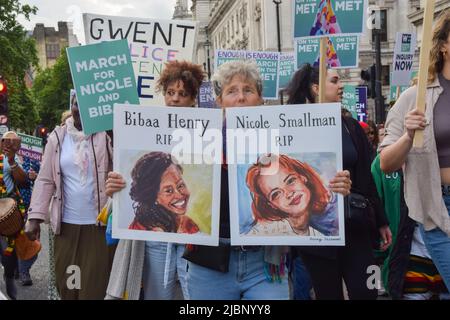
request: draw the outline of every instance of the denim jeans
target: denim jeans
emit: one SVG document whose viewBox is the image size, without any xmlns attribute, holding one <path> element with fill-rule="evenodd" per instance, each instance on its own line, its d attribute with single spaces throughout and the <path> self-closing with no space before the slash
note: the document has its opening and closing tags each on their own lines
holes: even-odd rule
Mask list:
<svg viewBox="0 0 450 320">
<path fill-rule="evenodd" d="M 312 281 L 310 276 L 300 256 L 299 256 L 294 259 L 293 264 L 293 290 L 294 300 L 311 300 Z"/>
<path fill-rule="evenodd" d="M 29 272 L 32 266 L 37 259 L 38 258 L 38 254 L 35 255 L 35 256 L 28 260 L 22 260 L 18 259 L 18 270 L 20 274 L 26 273 L 29 274 Z"/>
<path fill-rule="evenodd" d="M 426 247 L 432 259 L 448 289 L 450 290 L 450 237 L 439 228 L 434 229 L 429 231 L 425 231 L 422 224 L 420 226 L 420 230 Z M 447 208 L 450 216 L 450 195 L 444 195 L 443 198 Z"/>
<path fill-rule="evenodd" d="M 189 296 L 192 300 L 289 300 L 289 289 L 287 276 L 283 277 L 280 282 L 269 282 L 266 278 L 264 271 L 264 246 L 261 249 L 256 251 L 231 250 L 229 266 L 229 272 L 224 273 L 210 269 L 188 262 L 188 272 L 187 281 Z"/>
<path fill-rule="evenodd" d="M 147 241 L 145 245 L 145 254 L 143 278 L 144 288 L 144 300 L 173 300 L 175 296 L 177 280 L 177 273 L 182 289 L 184 298 L 188 300 L 188 295 L 186 287 L 186 275 L 187 261 L 182 256 L 184 252 L 184 245 L 161 242 Z"/>
</svg>

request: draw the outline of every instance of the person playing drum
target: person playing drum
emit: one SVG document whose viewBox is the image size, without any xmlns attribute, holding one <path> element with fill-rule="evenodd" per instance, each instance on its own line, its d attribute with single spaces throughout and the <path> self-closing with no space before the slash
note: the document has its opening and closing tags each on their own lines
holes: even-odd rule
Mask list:
<svg viewBox="0 0 450 320">
<path fill-rule="evenodd" d="M 1 139 L 0 150 L 1 148 L 0 159 L 0 198 L 10 197 L 15 199 L 19 202 L 21 201 L 17 197 L 17 187 L 25 185 L 26 179 L 26 175 L 21 166 L 18 164 L 16 154 L 20 145 L 20 139 L 16 133 L 12 131 L 4 133 Z M 1 249 L 0 251 L 2 263 L 4 267 L 5 274 L 4 275 L 7 295 L 14 300 L 16 299 L 16 289 L 14 281 L 14 273 L 17 267 L 17 258 L 13 244 L 14 236 L 6 237 L 0 234 Z"/>
</svg>

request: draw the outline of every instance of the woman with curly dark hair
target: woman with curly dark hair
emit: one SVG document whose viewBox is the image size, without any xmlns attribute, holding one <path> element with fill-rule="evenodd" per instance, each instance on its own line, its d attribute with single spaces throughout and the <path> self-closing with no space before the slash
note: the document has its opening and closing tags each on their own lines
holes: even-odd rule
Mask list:
<svg viewBox="0 0 450 320">
<path fill-rule="evenodd" d="M 172 61 L 167 63 L 157 83 L 156 90 L 158 92 L 162 92 L 163 94 L 166 106 L 194 107 L 199 88 L 201 85 L 204 78 L 204 72 L 201 66 L 185 61 Z"/>
<path fill-rule="evenodd" d="M 133 181 L 131 187 L 130 194 L 135 212 L 136 216 L 129 229 L 179 233 L 186 233 L 191 234 L 199 231 L 198 227 L 193 220 L 186 216 L 187 209 L 190 196 L 190 192 L 184 181 L 182 176 L 183 170 L 181 166 L 173 162 L 171 155 L 161 152 L 151 152 L 141 157 L 137 162 L 131 173 Z M 149 181 L 154 182 L 149 185 Z"/>
<path fill-rule="evenodd" d="M 121 240 L 118 246 L 120 252 L 116 255 L 107 293 L 107 297 L 121 298 L 125 295 L 130 299 L 138 299 L 140 295 L 141 281 L 143 285 L 144 299 L 153 300 L 170 300 L 175 298 L 175 291 L 178 274 L 184 298 L 188 299 L 186 283 L 186 276 L 187 261 L 183 259 L 184 245 L 152 241 L 137 241 Z M 136 217 L 131 229 L 186 233 L 194 233 L 198 231 L 198 227 L 190 220 L 180 214 L 175 215 L 169 212 L 175 212 L 185 205 L 181 202 L 167 203 L 164 207 L 162 199 L 158 200 L 157 191 L 163 187 L 162 182 L 167 171 L 172 171 L 172 177 L 181 176 L 182 169 L 170 161 L 161 153 L 149 153 L 139 160 L 132 174 L 133 183 L 130 195 L 135 203 Z M 156 89 L 163 94 L 166 106 L 173 107 L 195 107 L 197 95 L 205 76 L 202 66 L 185 61 L 171 61 L 166 63 L 158 81 Z M 133 256 L 140 260 L 139 271 L 132 273 L 135 277 L 127 279 L 126 283 L 131 283 L 127 290 L 111 290 L 121 278 L 125 269 L 116 270 L 115 266 L 127 265 L 136 267 L 137 265 L 130 257 L 126 258 L 127 248 L 134 247 Z M 126 187 L 126 182 L 120 173 L 110 172 L 106 184 L 106 193 L 110 196 Z M 168 189 L 175 190 L 177 185 L 172 185 Z M 161 181 L 150 185 L 149 181 Z M 129 287 L 136 289 L 131 292 Z M 165 167 L 167 170 L 157 169 Z"/>
</svg>

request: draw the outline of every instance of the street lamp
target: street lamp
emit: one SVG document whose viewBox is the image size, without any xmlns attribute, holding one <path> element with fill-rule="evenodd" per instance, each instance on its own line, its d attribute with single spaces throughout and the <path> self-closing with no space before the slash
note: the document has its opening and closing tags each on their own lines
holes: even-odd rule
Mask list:
<svg viewBox="0 0 450 320">
<path fill-rule="evenodd" d="M 280 18 L 280 5 L 282 2 L 282 0 L 273 0 L 273 2 L 276 6 L 277 27 L 278 45 L 278 51 L 280 52 L 282 51 L 281 44 L 281 35 Z"/>
<path fill-rule="evenodd" d="M 206 63 L 207 68 L 208 80 L 212 79 L 211 78 L 211 73 L 210 56 L 210 48 L 211 44 L 208 37 L 208 31 L 206 26 L 205 28 L 206 40 L 204 44 L 204 47 L 206 52 L 206 56 L 207 64 Z M 205 67 L 205 64 L 204 65 Z"/>
<path fill-rule="evenodd" d="M 282 51 L 281 40 L 281 36 L 280 17 L 280 5 L 282 2 L 282 0 L 273 0 L 273 2 L 276 6 L 276 11 L 277 27 L 277 31 L 278 47 L 278 51 L 281 52 Z M 284 103 L 283 90 L 280 90 L 280 102 L 282 106 Z"/>
</svg>

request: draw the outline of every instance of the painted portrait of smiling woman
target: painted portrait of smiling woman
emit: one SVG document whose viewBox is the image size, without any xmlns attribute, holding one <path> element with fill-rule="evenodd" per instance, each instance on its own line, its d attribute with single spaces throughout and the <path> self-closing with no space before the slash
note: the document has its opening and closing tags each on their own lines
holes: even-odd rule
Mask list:
<svg viewBox="0 0 450 320">
<path fill-rule="evenodd" d="M 332 236 L 339 235 L 337 213 L 337 198 L 325 185 L 319 174 L 309 165 L 286 155 L 275 156 L 271 154 L 270 158 L 262 157 L 247 170 L 246 182 L 252 198 L 251 206 L 254 222 L 248 235 L 265 235 Z"/>
<path fill-rule="evenodd" d="M 193 220 L 186 215 L 188 209 L 190 196 L 190 191 L 183 178 L 183 168 L 174 161 L 173 157 L 169 154 L 161 152 L 152 152 L 144 155 L 137 161 L 131 173 L 132 181 L 130 195 L 133 202 L 133 207 L 135 215 L 134 220 L 128 228 L 132 230 L 143 230 L 161 232 L 193 234 L 199 232 L 199 228 Z"/>
</svg>

